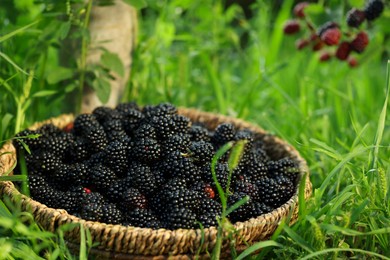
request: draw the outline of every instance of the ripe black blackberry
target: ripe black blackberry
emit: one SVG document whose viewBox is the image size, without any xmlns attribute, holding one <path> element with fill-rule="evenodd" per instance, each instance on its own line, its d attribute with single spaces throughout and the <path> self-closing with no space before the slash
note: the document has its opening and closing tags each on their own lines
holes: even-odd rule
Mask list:
<svg viewBox="0 0 390 260">
<path fill-rule="evenodd" d="M 289 178 L 294 184 L 297 179 L 299 173 L 299 169 L 297 163 L 291 159 L 290 159 L 286 157 L 276 161 L 271 161 L 267 162 L 266 166 L 267 168 L 267 175 L 272 178 L 275 176 L 283 175 Z"/>
<path fill-rule="evenodd" d="M 163 217 L 168 229 L 175 230 L 180 228 L 185 229 L 191 229 L 196 228 L 198 227 L 196 223 L 197 216 L 196 215 L 193 211 L 187 208 L 180 208 L 174 207 L 176 208 L 171 208 L 169 212 L 163 215 Z"/>
<path fill-rule="evenodd" d="M 123 211 L 127 211 L 132 210 L 136 208 L 147 208 L 148 205 L 146 196 L 141 193 L 137 188 L 131 188 L 133 187 L 126 189 L 121 195 L 120 204 L 119 204 L 121 208 Z"/>
<path fill-rule="evenodd" d="M 354 8 L 353 8 L 349 11 L 348 11 L 346 19 L 347 23 L 348 26 L 357 28 L 358 27 L 363 23 L 366 17 L 365 16 L 365 12 L 361 10 Z"/>
<path fill-rule="evenodd" d="M 247 165 L 244 167 L 243 172 L 245 172 L 247 177 L 249 177 L 250 180 L 255 181 L 267 175 L 268 171 L 268 167 L 262 162 L 257 159 L 257 157 L 252 157 L 250 161 L 248 161 Z"/>
<path fill-rule="evenodd" d="M 156 129 L 156 133 L 159 140 L 163 140 L 166 139 L 175 134 L 174 123 L 170 115 L 166 115 L 164 116 L 155 116 L 151 118 L 150 122 L 152 126 Z"/>
<path fill-rule="evenodd" d="M 379 0 L 368 0 L 366 3 L 364 10 L 365 15 L 367 20 L 370 21 L 377 19 L 382 13 L 384 9 L 384 5 L 383 1 Z"/>
<path fill-rule="evenodd" d="M 263 202 L 269 206 L 276 208 L 284 204 L 294 195 L 295 191 L 294 185 L 290 179 L 284 176 L 277 176 L 274 178 L 265 177 L 255 182 L 258 187 L 261 200 Z"/>
<path fill-rule="evenodd" d="M 234 192 L 237 193 L 242 193 L 248 195 L 251 199 L 253 201 L 260 201 L 261 198 L 260 197 L 259 190 L 256 184 L 250 182 L 245 180 L 244 180 L 239 179 L 234 182 Z"/>
<path fill-rule="evenodd" d="M 43 176 L 35 175 L 30 174 L 28 177 L 28 187 L 30 194 L 31 197 L 36 200 L 50 207 L 52 203 L 50 201 L 51 195 L 55 194 L 55 192 L 52 187 L 51 187 Z"/>
<path fill-rule="evenodd" d="M 226 190 L 228 181 L 229 169 L 228 164 L 223 162 L 222 162 L 216 164 L 215 171 L 215 175 L 216 173 L 217 180 L 223 189 Z M 216 190 L 216 185 L 212 176 L 211 165 L 211 163 L 208 163 L 203 166 L 202 166 L 200 171 L 203 182 L 204 181 L 211 184 L 214 189 Z"/>
<path fill-rule="evenodd" d="M 183 134 L 187 134 L 190 126 L 191 126 L 191 122 L 189 118 L 185 116 L 176 114 L 172 115 L 173 127 L 175 133 Z"/>
<path fill-rule="evenodd" d="M 101 208 L 102 212 L 101 221 L 102 222 L 109 224 L 121 224 L 123 221 L 123 217 L 122 212 L 118 209 L 116 205 L 112 203 L 105 203 L 107 204 L 103 204 Z"/>
<path fill-rule="evenodd" d="M 217 217 L 219 217 L 215 214 L 211 212 L 205 212 L 205 213 L 200 215 L 197 217 L 197 221 L 200 222 L 203 226 L 203 228 L 208 228 L 213 226 L 217 226 L 218 224 Z"/>
<path fill-rule="evenodd" d="M 127 137 L 127 134 L 124 129 L 122 124 L 122 120 L 111 120 L 104 122 L 102 125 L 106 134 L 108 141 L 111 142 L 123 139 L 123 138 Z"/>
<path fill-rule="evenodd" d="M 72 132 L 77 136 L 85 136 L 90 130 L 91 129 L 99 127 L 100 125 L 95 116 L 96 115 L 90 114 L 80 114 L 75 118 L 73 127 Z"/>
<path fill-rule="evenodd" d="M 25 151 L 25 149 L 22 143 L 22 142 L 26 144 L 29 148 L 29 149 L 33 151 L 41 146 L 42 142 L 46 139 L 45 138 L 41 136 L 36 138 L 28 138 L 27 136 L 37 135 L 41 134 L 37 131 L 27 129 L 22 131 L 15 135 L 15 137 L 13 140 L 13 144 L 17 150 L 21 150 Z"/>
<path fill-rule="evenodd" d="M 143 123 L 145 124 L 140 125 L 138 129 L 136 129 L 134 136 L 137 139 L 143 139 L 148 138 L 153 139 L 157 139 L 156 131 L 155 128 L 148 123 Z"/>
<path fill-rule="evenodd" d="M 114 171 L 107 167 L 99 164 L 97 164 L 91 169 L 89 179 L 90 177 L 91 183 L 98 191 L 102 191 L 103 192 L 108 189 L 111 185 L 117 178 L 117 177 Z"/>
<path fill-rule="evenodd" d="M 42 153 L 36 154 L 35 160 L 35 164 L 33 167 L 37 169 L 39 171 L 41 171 L 45 173 L 50 173 L 63 166 L 63 164 L 60 159 L 60 158 L 49 152 L 44 151 L 40 152 Z"/>
<path fill-rule="evenodd" d="M 162 154 L 164 155 L 168 155 L 173 152 L 178 151 L 183 152 L 181 153 L 186 153 L 190 144 L 189 136 L 185 135 L 176 135 L 176 134 L 162 141 L 161 144 Z"/>
<path fill-rule="evenodd" d="M 119 120 L 119 122 L 122 118 L 122 115 L 116 110 L 112 108 L 103 106 L 98 106 L 100 107 L 95 108 L 92 113 L 95 117 L 98 122 L 103 125 L 107 122 L 110 121 Z"/>
<path fill-rule="evenodd" d="M 127 169 L 128 164 L 127 155 L 127 147 L 120 141 L 113 141 L 108 145 L 104 151 L 105 156 L 104 159 L 104 164 L 115 172 L 115 174 L 122 177 Z"/>
<path fill-rule="evenodd" d="M 149 166 L 139 162 L 133 162 L 130 166 L 129 164 L 129 169 L 127 173 L 126 181 L 127 181 L 129 186 L 137 187 L 142 193 L 147 195 L 149 196 L 153 194 L 158 188 L 158 186 L 156 182 L 156 179 L 152 172 L 150 167 Z"/>
<path fill-rule="evenodd" d="M 253 203 L 250 197 L 249 196 L 249 200 L 243 204 L 231 213 L 230 213 L 228 217 L 233 223 L 239 221 L 244 221 L 248 219 L 250 215 L 253 210 Z M 235 193 L 231 194 L 228 198 L 228 207 L 230 207 L 247 196 L 246 194 L 239 192 L 240 193 Z"/>
<path fill-rule="evenodd" d="M 162 190 L 176 190 L 184 188 L 188 188 L 188 185 L 186 179 L 182 178 L 170 178 L 164 183 L 161 189 Z"/>
<path fill-rule="evenodd" d="M 61 133 L 63 134 L 59 134 L 56 136 L 49 137 L 43 140 L 42 143 L 41 149 L 49 152 L 60 158 L 61 160 L 65 160 L 65 153 L 69 148 L 74 140 L 72 135 L 68 133 Z"/>
<path fill-rule="evenodd" d="M 194 123 L 189 130 L 189 134 L 191 141 L 202 141 L 209 142 L 210 140 L 210 132 L 204 127 L 200 125 L 195 125 Z"/>
<path fill-rule="evenodd" d="M 146 139 L 140 139 L 136 140 L 129 155 L 131 158 L 135 158 L 139 161 L 147 163 L 154 162 L 159 160 L 161 155 L 161 147 L 157 140 L 148 138 L 144 138 Z"/>
<path fill-rule="evenodd" d="M 195 183 L 201 179 L 198 167 L 193 163 L 192 159 L 188 157 L 188 155 L 181 153 L 177 151 L 168 155 L 165 159 L 162 164 L 164 169 L 165 178 L 182 178 L 186 179 L 187 183 L 190 184 Z"/>
<path fill-rule="evenodd" d="M 126 216 L 127 225 L 144 228 L 148 228 L 157 229 L 162 227 L 162 224 L 155 214 L 154 214 L 152 210 L 144 208 L 135 208 L 127 213 Z"/>
<path fill-rule="evenodd" d="M 234 140 L 235 132 L 236 131 L 234 125 L 230 123 L 220 123 L 222 124 L 218 125 L 211 139 L 212 143 L 217 147 L 219 147 L 230 141 Z"/>
<path fill-rule="evenodd" d="M 124 116 L 134 113 L 131 111 L 140 111 L 140 109 L 136 102 L 132 101 L 133 102 L 122 103 L 118 104 L 115 109 L 116 110 Z"/>
<path fill-rule="evenodd" d="M 146 118 L 151 119 L 154 117 L 163 117 L 169 115 L 173 115 L 177 113 L 177 108 L 173 105 L 169 103 L 163 103 L 153 106 L 149 105 L 145 106 L 143 110 L 142 111 L 144 114 Z"/>
<path fill-rule="evenodd" d="M 92 128 L 89 129 L 89 131 L 85 132 L 84 136 L 85 138 L 89 143 L 88 147 L 91 152 L 94 153 L 104 150 L 108 144 L 108 140 L 105 132 L 103 127 L 100 124 L 99 126 Z"/>
<path fill-rule="evenodd" d="M 81 203 L 83 194 L 80 192 L 69 191 L 61 192 L 62 191 L 58 192 L 58 202 L 59 208 L 65 209 L 69 214 L 77 214 L 80 212 L 81 208 Z"/>
<path fill-rule="evenodd" d="M 125 130 L 128 135 L 132 136 L 134 131 L 140 126 L 142 119 L 143 121 L 144 116 L 142 112 L 138 110 L 134 109 L 130 109 L 128 110 L 122 111 L 123 118 L 122 121 L 122 125 L 124 130 Z"/>
<path fill-rule="evenodd" d="M 212 162 L 211 161 L 215 153 L 214 148 L 209 142 L 201 141 L 194 141 L 196 142 L 192 142 L 189 148 L 189 154 L 193 160 L 195 164 L 199 165 L 203 165 L 208 162 Z"/>
<path fill-rule="evenodd" d="M 124 179 L 118 179 L 114 181 L 113 181 L 110 186 L 104 193 L 104 195 L 110 202 L 115 203 L 120 202 L 122 199 L 122 195 L 128 188 L 128 184 L 126 180 Z"/>
<path fill-rule="evenodd" d="M 101 221 L 103 217 L 103 204 L 95 203 L 89 203 L 81 206 L 80 215 L 81 218 L 86 220 L 93 221 Z"/>
<path fill-rule="evenodd" d="M 199 216 L 204 214 L 211 213 L 215 216 L 220 216 L 222 212 L 222 204 L 217 201 L 209 198 L 205 198 L 204 200 L 203 198 L 199 206 L 199 208 L 195 211 L 197 212 Z"/>
<path fill-rule="evenodd" d="M 65 160 L 72 163 L 79 162 L 83 162 L 89 158 L 90 157 L 90 153 L 88 149 L 88 142 L 85 138 L 81 137 L 75 137 L 73 141 L 71 141 L 68 147 L 65 152 Z"/>
</svg>

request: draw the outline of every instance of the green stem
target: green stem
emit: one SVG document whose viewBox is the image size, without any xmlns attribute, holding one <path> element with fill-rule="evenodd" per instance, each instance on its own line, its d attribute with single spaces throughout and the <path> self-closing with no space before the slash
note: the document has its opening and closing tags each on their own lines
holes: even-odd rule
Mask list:
<svg viewBox="0 0 390 260">
<path fill-rule="evenodd" d="M 82 99 L 84 87 L 85 78 L 86 62 L 87 53 L 88 49 L 89 37 L 86 37 L 83 33 L 81 48 L 81 53 L 79 65 L 80 74 L 79 83 L 79 92 L 78 99 L 79 99 L 76 107 L 76 111 L 77 115 L 81 111 Z M 86 32 L 88 28 L 90 19 L 90 15 L 92 7 L 93 0 L 89 0 L 88 3 L 82 29 Z"/>
</svg>

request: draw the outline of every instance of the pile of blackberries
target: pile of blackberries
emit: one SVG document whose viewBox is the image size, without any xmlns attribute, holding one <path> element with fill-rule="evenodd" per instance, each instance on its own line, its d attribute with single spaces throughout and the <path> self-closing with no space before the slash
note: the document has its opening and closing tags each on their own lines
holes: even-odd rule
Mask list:
<svg viewBox="0 0 390 260">
<path fill-rule="evenodd" d="M 178 114 L 176 107 L 168 103 L 163 103 L 155 106 L 149 105 L 141 108 L 132 102 L 118 105 L 115 109 L 104 107 L 98 107 L 90 114 L 81 114 L 71 123 L 62 129 L 50 124 L 46 124 L 36 130 L 25 130 L 17 134 L 14 143 L 18 151 L 18 157 L 24 156 L 28 171 L 28 183 L 31 197 L 49 207 L 65 209 L 69 213 L 87 220 L 157 229 L 200 228 L 199 222 L 205 227 L 215 226 L 222 209 L 220 198 L 211 171 L 211 161 L 217 150 L 226 143 L 231 141 L 246 140 L 242 159 L 232 173 L 228 193 L 228 205 L 232 205 L 246 196 L 250 199 L 227 217 L 233 222 L 244 221 L 271 211 L 285 203 L 295 194 L 299 173 L 296 162 L 287 158 L 272 161 L 268 156 L 258 135 L 246 129 L 236 129 L 232 123 L 222 123 L 213 130 L 198 122 L 191 122 L 189 118 Z M 218 162 L 215 167 L 217 180 L 224 189 L 228 187 L 229 166 L 227 153 Z M 38 139 L 21 138 L 32 134 L 39 134 Z M 21 142 L 26 142 L 32 154 L 27 152 Z M 16 174 L 20 173 L 20 169 L 16 168 Z"/>
</svg>

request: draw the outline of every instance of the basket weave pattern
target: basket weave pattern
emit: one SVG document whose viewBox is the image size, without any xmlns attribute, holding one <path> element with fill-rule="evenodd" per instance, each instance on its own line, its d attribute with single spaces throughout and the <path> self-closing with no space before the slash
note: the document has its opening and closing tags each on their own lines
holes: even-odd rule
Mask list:
<svg viewBox="0 0 390 260">
<path fill-rule="evenodd" d="M 217 233 L 216 226 L 204 229 L 185 229 L 171 230 L 161 229 L 155 230 L 147 228 L 129 227 L 101 223 L 84 220 L 69 214 L 65 210 L 50 208 L 19 193 L 12 182 L 0 182 L 0 198 L 6 196 L 20 203 L 23 210 L 31 212 L 36 220 L 44 229 L 54 232 L 58 227 L 67 223 L 78 223 L 89 229 L 93 242 L 99 242 L 99 246 L 92 251 L 102 258 L 131 259 L 143 259 L 147 257 L 155 259 L 162 259 L 169 257 L 184 259 L 193 258 L 200 248 L 200 258 L 208 258 L 207 252 L 211 252 L 215 244 Z M 268 133 L 261 128 L 241 120 L 216 114 L 204 112 L 195 109 L 179 108 L 179 113 L 188 117 L 193 121 L 202 122 L 209 128 L 213 129 L 223 122 L 233 123 L 237 129 L 248 129 L 256 133 L 256 138 L 260 138 L 265 145 L 265 149 L 271 158 L 275 160 L 285 157 L 289 157 L 298 163 L 301 175 L 308 172 L 307 164 L 295 149 L 284 141 Z M 298 217 L 298 210 L 297 203 L 298 197 L 296 193 L 288 202 L 271 212 L 244 222 L 238 222 L 233 225 L 237 231 L 234 235 L 236 249 L 240 251 L 244 250 L 248 244 L 267 239 L 275 230 L 281 220 L 289 215 L 292 209 L 290 224 L 295 223 Z M 6 143 L 0 150 L 0 154 L 7 152 L 0 157 L 0 176 L 14 165 L 16 158 L 15 149 L 11 143 Z M 34 125 L 29 129 L 36 129 L 45 123 L 50 123 L 62 128 L 75 119 L 72 115 L 64 115 Z M 71 245 L 78 246 L 80 235 L 80 226 L 76 227 L 64 235 L 66 239 Z M 305 190 L 305 200 L 311 195 L 312 189 L 311 183 L 307 174 Z M 228 248 L 228 240 L 224 246 Z"/>
</svg>

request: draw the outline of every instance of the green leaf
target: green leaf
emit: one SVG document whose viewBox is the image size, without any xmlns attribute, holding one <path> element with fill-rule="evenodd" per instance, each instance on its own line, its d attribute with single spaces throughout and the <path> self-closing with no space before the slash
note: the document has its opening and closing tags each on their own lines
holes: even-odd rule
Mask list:
<svg viewBox="0 0 390 260">
<path fill-rule="evenodd" d="M 324 13 L 325 11 L 323 5 L 319 4 L 314 4 L 313 3 L 309 4 L 309 5 L 305 7 L 305 14 L 309 15 L 311 14 L 315 15 Z"/>
<path fill-rule="evenodd" d="M 57 67 L 56 69 L 52 70 L 52 72 L 46 78 L 49 84 L 55 84 L 66 79 L 73 77 L 73 70 L 63 67 Z"/>
<path fill-rule="evenodd" d="M 60 27 L 59 28 L 58 32 L 60 36 L 59 35 L 60 40 L 62 40 L 66 38 L 69 33 L 71 26 L 71 22 L 69 21 L 65 23 L 62 23 Z"/>
<path fill-rule="evenodd" d="M 124 66 L 121 60 L 117 54 L 116 53 L 112 53 L 107 51 L 108 52 L 104 52 L 101 58 L 101 62 L 103 66 L 116 73 L 120 76 L 123 77 L 124 75 Z"/>
<path fill-rule="evenodd" d="M 13 115 L 9 113 L 6 113 L 3 117 L 1 121 L 0 130 L 0 136 L 4 136 L 3 135 L 5 131 L 10 125 L 10 123 L 13 117 Z"/>
<path fill-rule="evenodd" d="M 57 93 L 57 91 L 53 90 L 41 90 L 43 91 L 39 91 L 33 94 L 32 97 L 41 97 L 53 95 Z"/>
<path fill-rule="evenodd" d="M 26 75 L 28 75 L 28 73 L 17 65 L 17 64 L 10 59 L 5 53 L 1 52 L 0 53 L 0 57 L 1 57 L 7 61 L 9 63 L 17 70 L 21 72 Z"/>
<path fill-rule="evenodd" d="M 27 180 L 27 176 L 23 175 L 13 175 L 11 176 L 0 176 L 0 182 L 3 181 L 13 181 L 11 182 L 18 181 L 25 181 Z"/>
<path fill-rule="evenodd" d="M 92 86 L 96 92 L 98 97 L 100 101 L 104 104 L 108 102 L 111 90 L 111 88 L 110 84 L 106 79 L 102 78 L 97 78 L 92 82 Z"/>
<path fill-rule="evenodd" d="M 144 0 L 124 0 L 124 2 L 132 6 L 137 9 L 141 9 L 146 7 L 147 6 L 147 2 Z"/>
</svg>

